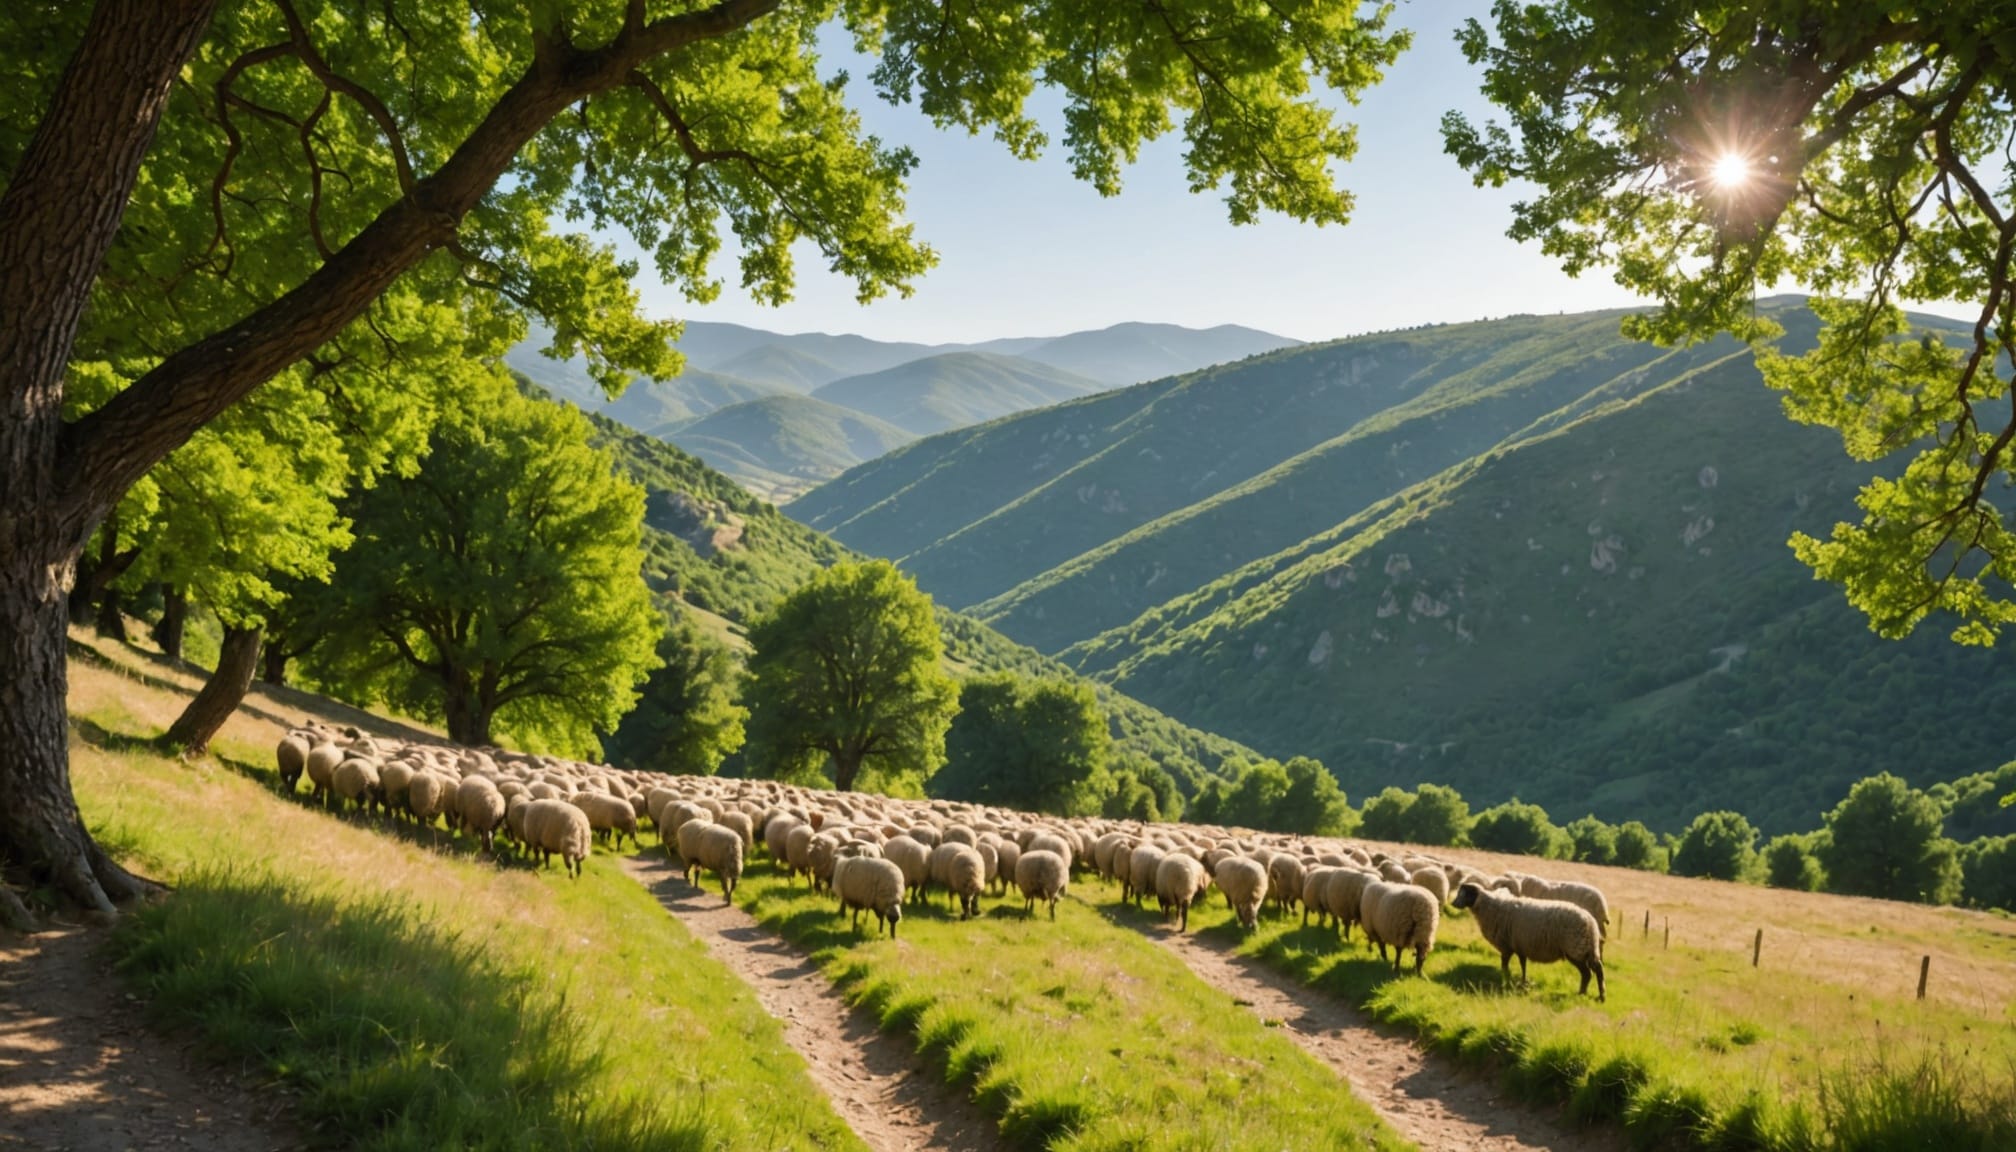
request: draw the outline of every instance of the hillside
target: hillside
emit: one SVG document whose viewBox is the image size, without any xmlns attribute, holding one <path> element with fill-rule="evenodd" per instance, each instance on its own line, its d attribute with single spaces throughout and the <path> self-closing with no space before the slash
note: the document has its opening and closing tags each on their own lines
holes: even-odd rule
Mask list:
<svg viewBox="0 0 2016 1152">
<path fill-rule="evenodd" d="M 878 418 L 915 436 L 925 436 L 1084 396 L 1104 389 L 1101 382 L 1027 359 L 982 352 L 957 352 L 927 357 L 873 373 L 843 378 L 815 389 L 813 397 Z"/>
<path fill-rule="evenodd" d="M 687 422 L 723 407 L 777 393 L 786 389 L 690 366 L 677 377 L 664 381 L 635 378 L 620 397 L 610 400 L 588 376 L 584 358 L 556 362 L 536 353 L 544 336 L 515 347 L 504 356 L 507 367 L 586 412 L 604 414 L 632 428 L 652 433 L 671 425 Z"/>
<path fill-rule="evenodd" d="M 877 418 L 812 397 L 786 394 L 768 396 L 720 409 L 692 422 L 670 428 L 663 436 L 760 494 L 773 499 L 784 499 L 866 460 L 873 459 L 913 438 L 904 430 Z"/>
<path fill-rule="evenodd" d="M 821 568 L 854 555 L 824 535 L 790 519 L 680 448 L 631 431 L 605 417 L 590 415 L 595 443 L 646 489 L 646 578 L 653 588 L 739 628 Z M 1252 750 L 1222 737 L 1186 726 L 1106 685 L 1094 683 L 1120 748 L 1156 760 L 1189 793 L 1229 758 L 1253 758 Z M 940 605 L 939 616 L 947 658 L 962 674 L 1007 671 L 1080 680 L 1071 669 Z"/>
<path fill-rule="evenodd" d="M 1074 333 L 1042 341 L 1007 340 L 981 345 L 986 350 L 1012 353 L 1115 386 L 1183 373 L 1295 345 L 1297 341 L 1237 325 L 1223 325 L 1201 330 L 1167 324 L 1123 323 L 1099 330 Z"/>
<path fill-rule="evenodd" d="M 1832 587 L 1815 583 L 1783 545 L 1793 529 L 1823 532 L 1845 514 L 1869 467 L 1847 459 L 1830 433 L 1789 424 L 1743 350 L 1728 342 L 1672 352 L 1621 340 L 1615 312 L 1431 328 L 1300 348 L 923 440 L 807 494 L 787 510 L 853 547 L 899 558 L 927 589 L 1008 633 L 1197 726 L 1229 734 L 1273 756 L 1317 755 L 1357 797 L 1389 784 L 1452 783 L 1481 805 L 1519 795 L 1567 818 L 1588 811 L 1674 830 L 1703 808 L 1737 806 L 1770 832 L 1810 827 L 1856 778 L 1891 769 L 1922 786 L 1989 768 L 2016 754 L 2016 740 L 1992 719 L 2016 700 L 2007 656 L 1952 647 L 1936 627 L 1905 645 L 1877 640 Z M 1812 329 L 1801 309 L 1787 315 L 1797 340 Z"/>
</svg>

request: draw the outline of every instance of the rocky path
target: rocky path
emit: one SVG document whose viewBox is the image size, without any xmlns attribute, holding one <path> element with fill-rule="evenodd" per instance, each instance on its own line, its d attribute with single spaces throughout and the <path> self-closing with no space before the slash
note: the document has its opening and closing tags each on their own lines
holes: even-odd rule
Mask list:
<svg viewBox="0 0 2016 1152">
<path fill-rule="evenodd" d="M 276 1115 L 276 1097 L 258 1097 L 189 1058 L 184 1048 L 144 1027 L 138 1009 L 97 956 L 93 932 L 71 928 L 23 937 L 0 935 L 0 1152 L 29 1149 L 75 1152 L 151 1152 L 186 1149 L 247 1152 L 300 1147 L 304 1141 Z"/>
<path fill-rule="evenodd" d="M 785 1041 L 805 1059 L 812 1077 L 855 1133 L 876 1152 L 1005 1149 L 995 1125 L 961 1092 L 945 1084 L 902 1040 L 882 1033 L 871 1015 L 852 1009 L 805 955 L 761 926 L 745 912 L 683 882 L 665 860 L 635 856 L 624 861 L 625 871 L 648 887 L 662 904 L 753 990 L 763 1008 L 784 1025 Z"/>
<path fill-rule="evenodd" d="M 1197 937 L 1155 927 L 1149 932 L 1200 978 L 1266 1020 L 1278 1020 L 1283 1031 L 1313 1056 L 1329 1065 L 1394 1128 L 1426 1152 L 1622 1152 L 1625 1143 L 1615 1131 L 1575 1128 L 1567 1120 L 1509 1098 L 1488 1080 L 1379 1027 L 1361 1013 L 1335 999 Z"/>
</svg>

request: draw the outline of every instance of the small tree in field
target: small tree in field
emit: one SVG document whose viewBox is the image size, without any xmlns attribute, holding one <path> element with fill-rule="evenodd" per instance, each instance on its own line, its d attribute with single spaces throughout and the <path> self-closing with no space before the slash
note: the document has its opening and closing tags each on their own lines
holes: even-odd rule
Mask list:
<svg viewBox="0 0 2016 1152">
<path fill-rule="evenodd" d="M 1930 797 L 1888 772 L 1858 781 L 1826 818 L 1827 835 L 1818 853 L 1833 892 L 1933 903 L 1949 903 L 1958 898 L 1961 875 L 1956 846 L 1942 835 L 1943 813 Z"/>
<path fill-rule="evenodd" d="M 1679 839 L 1672 856 L 1672 870 L 1676 875 L 1729 880 L 1741 880 L 1749 871 L 1754 861 L 1757 831 L 1742 814 L 1729 811 L 1704 812 L 1696 817 Z"/>
<path fill-rule="evenodd" d="M 1111 741 L 1105 716 L 1090 685 L 1057 680 L 1030 680 L 1008 673 L 971 678 L 960 687 L 959 710 L 946 737 L 946 764 L 930 781 L 930 796 L 1064 815 L 1086 815 L 1095 812 L 1115 785 L 1106 771 Z"/>
<path fill-rule="evenodd" d="M 946 734 L 957 707 L 958 684 L 941 668 L 941 638 L 930 599 L 886 560 L 838 564 L 813 578 L 749 629 L 753 651 L 744 699 L 749 709 L 747 757 L 753 774 L 804 779 L 829 766 L 835 788 L 853 791 L 865 770 L 889 784 L 902 777 L 920 788 L 944 762 Z"/>
<path fill-rule="evenodd" d="M 1773 838 L 1765 847 L 1762 853 L 1766 875 L 1766 883 L 1773 887 L 1804 891 L 1818 891 L 1825 883 L 1825 874 L 1813 850 L 1812 836 L 1788 834 Z"/>
</svg>

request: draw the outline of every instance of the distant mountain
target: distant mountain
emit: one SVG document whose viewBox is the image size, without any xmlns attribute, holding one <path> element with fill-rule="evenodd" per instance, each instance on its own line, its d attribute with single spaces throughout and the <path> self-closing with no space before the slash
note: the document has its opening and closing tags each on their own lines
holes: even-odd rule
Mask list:
<svg viewBox="0 0 2016 1152">
<path fill-rule="evenodd" d="M 878 419 L 807 396 L 783 394 L 732 405 L 667 431 L 665 437 L 766 498 L 779 502 L 861 462 L 877 457 L 913 438 L 908 432 Z"/>
<path fill-rule="evenodd" d="M 1028 346 L 1002 347 L 983 346 L 989 351 L 1007 351 L 1115 386 L 1120 386 L 1193 371 L 1296 345 L 1297 341 L 1233 324 L 1198 330 L 1169 324 L 1125 323 L 1099 330 L 1073 333 Z M 1003 341 L 998 343 L 1020 345 L 1022 341 Z"/>
<path fill-rule="evenodd" d="M 2016 756 L 2016 736 L 1996 721 L 2016 703 L 2016 655 L 1954 647 L 1935 624 L 1904 645 L 1883 641 L 1784 547 L 1794 528 L 1825 534 L 1877 466 L 1848 459 L 1833 434 L 1787 422 L 1744 347 L 1727 340 L 1672 352 L 1622 339 L 1616 312 L 1433 327 L 1291 349 L 929 437 L 847 473 L 786 508 L 852 547 L 896 558 L 935 596 L 1183 720 L 1242 740 L 1272 756 L 1317 755 L 1357 797 L 1390 783 L 1451 782 L 1479 805 L 1521 796 L 1567 819 L 1589 811 L 1675 830 L 1703 808 L 1736 807 L 1773 831 L 1811 827 L 1852 780 L 1887 768 L 1922 785 L 1983 770 Z M 1813 318 L 1797 302 L 1772 301 L 1795 345 L 1812 340 Z"/>
<path fill-rule="evenodd" d="M 687 320 L 678 347 L 691 364 L 706 368 L 720 368 L 725 362 L 763 346 L 780 346 L 816 359 L 836 373 L 835 377 L 873 372 L 945 350 L 941 347 L 916 343 L 880 341 L 852 334 L 805 333 L 785 334 L 729 323 Z"/>
<path fill-rule="evenodd" d="M 957 352 L 927 357 L 870 374 L 848 377 L 822 386 L 813 393 L 816 398 L 872 415 L 920 436 L 979 423 L 1017 412 L 1049 405 L 1104 390 L 1100 382 L 1027 359 L 985 352 Z"/>
<path fill-rule="evenodd" d="M 825 384 L 842 377 L 845 373 L 830 363 L 810 353 L 783 343 L 770 343 L 757 346 L 719 363 L 714 370 L 771 386 L 781 391 L 806 394 Z"/>
<path fill-rule="evenodd" d="M 543 333 L 506 353 L 506 364 L 554 396 L 588 412 L 603 414 L 631 428 L 654 434 L 666 426 L 689 421 L 726 406 L 787 390 L 689 366 L 680 376 L 664 381 L 635 378 L 620 397 L 612 402 L 588 376 L 586 361 L 579 357 L 563 362 L 548 359 L 536 351 L 546 341 Z"/>
</svg>

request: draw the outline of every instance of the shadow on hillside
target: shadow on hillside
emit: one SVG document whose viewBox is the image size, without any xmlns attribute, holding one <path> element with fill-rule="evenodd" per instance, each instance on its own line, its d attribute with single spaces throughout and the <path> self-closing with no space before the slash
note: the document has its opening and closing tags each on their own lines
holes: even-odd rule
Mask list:
<svg viewBox="0 0 2016 1152">
<path fill-rule="evenodd" d="M 600 1059 L 595 1040 L 569 1013 L 542 973 L 503 966 L 473 944 L 427 923 L 427 912 L 397 896 L 352 901 L 308 893 L 272 877 L 217 871 L 187 878 L 172 899 L 141 909 L 119 932 L 120 967 L 165 1022 L 194 1030 L 208 1049 L 293 1088 L 304 1120 L 337 1143 L 391 1137 L 391 1144 L 438 1147 L 534 1146 L 699 1149 L 713 1147 L 715 1137 L 697 1115 L 671 1115 L 643 1099 L 611 1100 L 597 1094 Z"/>
</svg>

